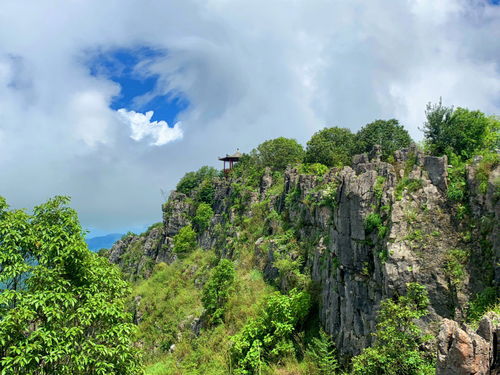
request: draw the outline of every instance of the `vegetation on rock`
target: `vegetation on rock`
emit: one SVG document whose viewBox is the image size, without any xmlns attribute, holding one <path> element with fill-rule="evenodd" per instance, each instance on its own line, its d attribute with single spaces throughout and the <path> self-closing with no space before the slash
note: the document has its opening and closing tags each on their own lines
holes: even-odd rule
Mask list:
<svg viewBox="0 0 500 375">
<path fill-rule="evenodd" d="M 257 154 L 256 154 L 259 162 L 262 167 L 269 167 L 274 170 L 284 170 L 288 165 L 300 162 L 304 156 L 304 151 L 302 146 L 295 140 L 282 137 L 266 141 L 259 145 L 256 150 Z"/>
<path fill-rule="evenodd" d="M 187 225 L 180 229 L 178 233 L 174 236 L 173 241 L 174 245 L 173 246 L 173 251 L 177 254 L 181 254 L 189 252 L 195 249 L 197 244 L 196 241 L 196 233 L 193 229 L 191 225 Z"/>
<path fill-rule="evenodd" d="M 233 287 L 235 275 L 234 266 L 230 260 L 225 259 L 221 259 L 218 265 L 214 269 L 212 275 L 204 286 L 201 300 L 205 309 L 205 315 L 208 319 L 209 325 L 216 325 L 223 322 L 227 302 L 228 302 L 230 295 L 233 291 Z"/>
<path fill-rule="evenodd" d="M 373 148 L 374 145 L 380 145 L 382 149 L 382 159 L 387 160 L 398 150 L 409 146 L 413 142 L 407 130 L 395 119 L 391 119 L 389 120 L 377 120 L 364 126 L 361 130 L 356 133 L 355 138 L 354 151 L 358 153 L 370 152 Z"/>
<path fill-rule="evenodd" d="M 355 137 L 349 129 L 335 127 L 330 128 L 326 128 L 315 133 L 307 143 L 305 158 L 306 163 L 319 163 L 331 167 L 341 167 L 350 164 L 354 146 Z"/>
<path fill-rule="evenodd" d="M 397 301 L 390 299 L 382 301 L 378 315 L 378 321 L 377 328 L 374 334 L 376 343 L 371 347 L 367 348 L 359 355 L 353 358 L 352 362 L 353 370 L 352 375 L 430 375 L 435 373 L 434 364 L 420 348 L 430 338 L 422 333 L 422 329 L 416 324 L 416 320 L 426 315 L 429 301 L 425 287 L 416 283 L 408 283 L 407 295 L 398 297 Z"/>
</svg>

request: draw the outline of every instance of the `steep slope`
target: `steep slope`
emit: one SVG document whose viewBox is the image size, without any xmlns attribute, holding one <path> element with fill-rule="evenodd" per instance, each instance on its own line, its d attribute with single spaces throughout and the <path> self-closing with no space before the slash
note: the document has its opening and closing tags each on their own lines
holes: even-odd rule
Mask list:
<svg viewBox="0 0 500 375">
<path fill-rule="evenodd" d="M 488 288 L 497 288 L 499 281 L 499 245 L 497 232 L 499 215 L 498 190 L 499 166 L 488 173 L 486 185 L 478 180 L 479 159 L 467 169 L 469 195 L 467 205 L 450 200 L 448 189 L 448 162 L 446 157 L 426 156 L 413 147 L 396 152 L 392 163 L 380 161 L 380 149 L 375 148 L 371 155 L 363 154 L 354 157 L 352 166 L 313 173 L 301 167 L 289 168 L 282 174 L 267 170 L 256 179 L 245 175 L 245 171 L 238 171 L 228 177 L 219 177 L 212 180 L 213 198 L 210 202 L 213 214 L 206 226 L 200 227 L 193 221 L 200 203 L 196 188 L 188 195 L 174 191 L 163 207 L 163 223 L 154 226 L 143 235 L 127 236 L 116 243 L 109 252 L 109 259 L 120 266 L 131 281 L 149 277 L 157 263 L 172 264 L 186 256 L 175 252 L 175 238 L 180 229 L 192 224 L 195 228 L 197 245 L 206 250 L 212 249 L 217 256 L 233 259 L 238 266 L 259 269 L 267 282 L 284 292 L 309 284 L 308 288 L 316 291 L 316 303 L 313 312 L 326 332 L 330 334 L 342 356 L 353 356 L 371 344 L 380 302 L 386 298 L 393 298 L 405 294 L 407 282 L 416 282 L 426 287 L 430 297 L 430 313 L 423 323 L 428 330 L 436 335 L 441 318 L 463 320 L 466 316 L 468 303 L 478 293 Z"/>
</svg>

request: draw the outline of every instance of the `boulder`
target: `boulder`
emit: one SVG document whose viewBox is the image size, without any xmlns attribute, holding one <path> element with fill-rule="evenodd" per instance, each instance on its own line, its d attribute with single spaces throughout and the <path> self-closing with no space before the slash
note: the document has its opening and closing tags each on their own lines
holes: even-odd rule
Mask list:
<svg viewBox="0 0 500 375">
<path fill-rule="evenodd" d="M 484 317 L 480 324 L 478 331 L 475 332 L 465 325 L 461 327 L 455 320 L 444 319 L 438 337 L 437 375 L 489 375 L 498 373 L 498 330 L 499 326 L 495 327 L 490 317 Z"/>
<path fill-rule="evenodd" d="M 446 191 L 447 187 L 447 168 L 448 162 L 446 156 L 441 157 L 429 156 L 424 156 L 424 167 L 427 172 L 432 183 L 436 186 L 442 191 Z"/>
</svg>

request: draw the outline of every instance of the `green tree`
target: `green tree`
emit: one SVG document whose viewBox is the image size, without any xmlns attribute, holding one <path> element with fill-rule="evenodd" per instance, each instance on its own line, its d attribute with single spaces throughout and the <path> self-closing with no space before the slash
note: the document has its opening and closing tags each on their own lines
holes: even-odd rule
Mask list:
<svg viewBox="0 0 500 375">
<path fill-rule="evenodd" d="M 219 176 L 219 171 L 212 167 L 204 166 L 195 172 L 189 172 L 184 175 L 181 179 L 177 185 L 176 190 L 184 194 L 188 195 L 196 188 L 206 180 L 211 181 L 215 177 Z M 209 201 L 205 203 L 210 203 Z"/>
<path fill-rule="evenodd" d="M 354 145 L 354 134 L 348 129 L 336 127 L 332 127 L 330 128 L 326 128 L 315 133 L 307 143 L 305 162 L 310 163 L 319 163 L 331 167 L 336 166 L 340 167 L 350 164 Z"/>
<path fill-rule="evenodd" d="M 238 163 L 235 164 L 231 173 L 234 178 L 240 178 L 244 181 L 245 185 L 249 186 L 256 187 L 260 185 L 261 179 L 264 173 L 264 169 L 261 164 L 256 150 L 254 150 L 249 154 L 243 154 Z"/>
<path fill-rule="evenodd" d="M 195 249 L 197 244 L 196 239 L 196 233 L 193 229 L 191 225 L 186 225 L 180 229 L 178 233 L 174 236 L 173 241 L 174 246 L 173 247 L 173 251 L 178 254 L 186 253 L 191 251 Z"/>
<path fill-rule="evenodd" d="M 257 374 L 269 362 L 276 361 L 286 356 L 294 353 L 293 335 L 299 322 L 305 318 L 308 313 L 310 305 L 310 295 L 305 291 L 300 292 L 294 289 L 287 296 L 277 292 L 267 298 L 263 311 L 258 317 L 248 322 L 243 328 L 241 332 L 233 337 L 232 358 L 236 366 L 235 374 Z"/>
<path fill-rule="evenodd" d="M 430 375 L 436 373 L 433 363 L 423 355 L 419 348 L 428 339 L 423 334 L 421 329 L 414 321 L 428 314 L 427 308 L 429 301 L 425 287 L 417 283 L 408 283 L 406 296 L 400 296 L 397 301 L 390 299 L 382 301 L 379 313 L 374 345 L 363 350 L 361 354 L 353 358 L 353 375 Z"/>
<path fill-rule="evenodd" d="M 205 313 L 208 318 L 210 325 L 216 325 L 222 323 L 224 318 L 226 304 L 232 291 L 235 277 L 234 263 L 227 259 L 222 259 L 214 269 L 210 278 L 204 286 L 202 296 L 202 302 L 205 309 Z"/>
<path fill-rule="evenodd" d="M 455 109 L 443 106 L 441 100 L 437 104 L 433 105 L 429 103 L 426 110 L 426 121 L 423 128 L 425 137 L 429 148 L 434 155 L 442 155 L 446 154 L 449 156 L 453 153 L 457 155 L 464 161 L 468 160 L 475 155 L 478 151 L 486 148 L 495 149 L 498 145 L 499 136 L 498 133 L 499 129 L 498 120 L 493 117 L 488 117 L 483 113 L 477 110 L 473 111 L 460 107 Z"/>
<path fill-rule="evenodd" d="M 307 352 L 313 361 L 317 368 L 317 375 L 332 375 L 336 373 L 339 369 L 338 362 L 336 358 L 336 353 L 334 344 L 329 335 L 321 329 L 319 333 L 319 337 L 313 337 L 310 347 Z"/>
<path fill-rule="evenodd" d="M 356 133 L 355 138 L 355 147 L 356 153 L 370 152 L 376 144 L 380 145 L 382 148 L 382 156 L 383 160 L 386 160 L 393 155 L 396 150 L 407 147 L 412 143 L 412 139 L 406 129 L 395 119 L 388 120 L 377 120 L 364 126 L 361 130 Z"/>
<path fill-rule="evenodd" d="M 485 136 L 484 143 L 484 149 L 497 153 L 495 152 L 500 149 L 500 116 L 494 116 L 496 115 L 488 117 L 488 124 Z"/>
<path fill-rule="evenodd" d="M 446 140 L 443 133 L 445 128 L 449 127 L 453 113 L 453 107 L 447 107 L 442 104 L 441 98 L 437 104 L 428 103 L 425 111 L 426 119 L 423 129 L 424 135 L 428 146 L 431 152 L 435 155 L 443 155 L 447 147 Z"/>
<path fill-rule="evenodd" d="M 303 148 L 296 140 L 282 137 L 270 140 L 264 142 L 257 147 L 256 152 L 259 161 L 262 167 L 269 167 L 275 170 L 285 170 L 288 165 L 292 165 L 301 162 L 304 157 L 304 152 Z"/>
<path fill-rule="evenodd" d="M 129 293 L 128 284 L 122 280 L 118 269 L 103 258 L 89 251 L 84 240 L 84 233 L 79 223 L 76 212 L 67 206 L 69 199 L 65 197 L 56 197 L 35 208 L 32 216 L 21 210 L 10 210 L 4 199 L 0 197 L 0 362 L 1 374 L 142 374 L 138 354 L 130 342 L 135 325 L 131 324 L 131 316 L 125 312 L 124 299 Z"/>
<path fill-rule="evenodd" d="M 194 225 L 197 229 L 199 233 L 202 232 L 207 229 L 214 214 L 214 213 L 210 205 L 206 203 L 200 203 L 197 208 L 195 216 L 193 219 L 193 223 Z"/>
<path fill-rule="evenodd" d="M 209 179 L 207 178 L 201 182 L 198 188 L 197 187 L 196 197 L 195 199 L 199 202 L 205 203 L 211 206 L 214 202 L 215 192 L 215 186 L 213 180 L 214 179 Z"/>
</svg>

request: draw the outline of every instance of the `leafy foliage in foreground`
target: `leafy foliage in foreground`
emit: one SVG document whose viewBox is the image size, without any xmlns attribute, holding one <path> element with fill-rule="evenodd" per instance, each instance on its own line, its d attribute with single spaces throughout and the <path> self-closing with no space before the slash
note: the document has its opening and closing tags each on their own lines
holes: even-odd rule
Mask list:
<svg viewBox="0 0 500 375">
<path fill-rule="evenodd" d="M 426 341 L 426 337 L 419 326 L 414 321 L 426 315 L 429 302 L 426 288 L 417 283 L 408 283 L 407 288 L 407 295 L 399 297 L 397 301 L 389 299 L 382 301 L 378 319 L 377 329 L 374 334 L 376 342 L 373 346 L 364 350 L 361 354 L 353 358 L 353 375 L 430 375 L 436 373 L 432 362 L 425 358 L 419 347 Z"/>
<path fill-rule="evenodd" d="M 261 314 L 256 318 L 247 323 L 240 333 L 233 337 L 234 344 L 232 350 L 232 355 L 235 366 L 235 374 L 256 374 L 270 362 L 277 362 L 282 358 L 294 354 L 293 334 L 297 325 L 308 313 L 311 301 L 310 296 L 307 292 L 294 290 L 287 295 L 276 292 L 268 298 Z"/>
<path fill-rule="evenodd" d="M 127 285 L 121 278 L 118 270 L 104 259 L 89 251 L 84 241 L 84 234 L 78 221 L 76 212 L 67 206 L 69 198 L 57 197 L 35 208 L 33 215 L 17 210 L 9 210 L 5 200 L 0 197 L 0 311 L 0 367 L 3 374 L 59 374 L 63 375 L 84 374 L 142 374 L 137 354 L 131 343 L 131 338 L 134 328 L 124 308 L 124 298 L 129 292 Z"/>
</svg>

